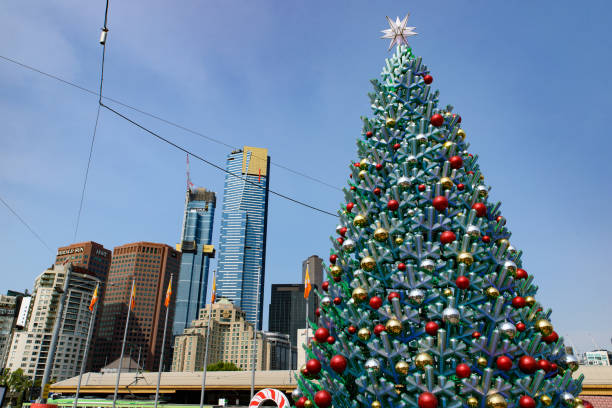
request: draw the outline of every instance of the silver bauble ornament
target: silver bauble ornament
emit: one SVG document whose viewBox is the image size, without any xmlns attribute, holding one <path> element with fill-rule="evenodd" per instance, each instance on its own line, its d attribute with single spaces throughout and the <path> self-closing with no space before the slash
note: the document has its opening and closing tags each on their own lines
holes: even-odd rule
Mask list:
<svg viewBox="0 0 612 408">
<path fill-rule="evenodd" d="M 483 185 L 480 185 L 476 187 L 476 191 L 479 196 L 484 198 L 488 196 L 488 191 L 487 187 Z"/>
<path fill-rule="evenodd" d="M 513 276 L 516 274 L 517 267 L 516 263 L 510 260 L 506 260 L 503 267 L 507 272 Z"/>
<path fill-rule="evenodd" d="M 343 242 L 342 247 L 342 249 L 347 252 L 351 252 L 354 251 L 355 247 L 355 241 L 354 241 L 351 239 L 347 239 Z"/>
<path fill-rule="evenodd" d="M 336 230 L 336 231 L 339 235 L 341 230 L 344 226 L 342 225 L 337 225 Z"/>
<path fill-rule="evenodd" d="M 409 209 L 407 212 L 407 215 L 411 217 L 414 216 L 415 212 L 413 209 Z"/>
<path fill-rule="evenodd" d="M 514 338 L 516 334 L 517 330 L 515 325 L 509 322 L 505 321 L 499 327 L 499 329 L 502 335 L 510 339 Z"/>
<path fill-rule="evenodd" d="M 559 397 L 562 402 L 567 406 L 570 407 L 574 407 L 575 403 L 576 405 L 575 397 L 571 394 L 568 392 L 563 392 Z"/>
<path fill-rule="evenodd" d="M 420 289 L 413 289 L 409 292 L 408 297 L 409 301 L 414 304 L 419 305 L 425 300 L 425 293 Z"/>
<path fill-rule="evenodd" d="M 424 134 L 420 134 L 418 135 L 417 135 L 415 139 L 416 139 L 417 144 L 423 144 L 427 143 L 427 138 Z"/>
<path fill-rule="evenodd" d="M 321 299 L 321 304 L 322 306 L 327 307 L 331 305 L 332 301 L 330 297 L 326 296 Z"/>
<path fill-rule="evenodd" d="M 516 250 L 512 245 L 509 245 L 507 249 L 508 253 L 511 255 L 515 255 L 517 251 Z"/>
<path fill-rule="evenodd" d="M 425 270 L 429 272 L 432 272 L 435 268 L 435 263 L 433 260 L 429 259 L 426 259 L 421 262 L 420 267 Z"/>
<path fill-rule="evenodd" d="M 399 178 L 397 182 L 398 185 L 403 188 L 407 188 L 411 186 L 411 182 L 409 178 L 404 176 L 403 176 Z"/>
<path fill-rule="evenodd" d="M 472 237 L 479 237 L 481 232 L 479 227 L 475 225 L 469 225 L 466 230 L 467 234 Z"/>
<path fill-rule="evenodd" d="M 417 160 L 416 156 L 412 155 L 409 155 L 406 160 L 407 160 L 408 164 L 413 165 L 417 164 Z"/>
<path fill-rule="evenodd" d="M 378 372 L 380 368 L 380 364 L 378 360 L 374 359 L 368 359 L 365 364 L 365 369 L 371 371 Z"/>
<path fill-rule="evenodd" d="M 567 354 L 564 358 L 563 360 L 570 370 L 573 372 L 577 370 L 579 366 L 579 362 L 577 358 L 573 355 L 571 354 Z"/>
<path fill-rule="evenodd" d="M 302 397 L 302 393 L 300 389 L 298 388 L 297 388 L 292 391 L 291 396 L 294 401 L 298 401 L 297 400 Z"/>
<path fill-rule="evenodd" d="M 459 310 L 453 307 L 448 307 L 443 310 L 442 314 L 442 318 L 444 322 L 451 324 L 458 324 L 460 320 L 460 314 Z"/>
</svg>

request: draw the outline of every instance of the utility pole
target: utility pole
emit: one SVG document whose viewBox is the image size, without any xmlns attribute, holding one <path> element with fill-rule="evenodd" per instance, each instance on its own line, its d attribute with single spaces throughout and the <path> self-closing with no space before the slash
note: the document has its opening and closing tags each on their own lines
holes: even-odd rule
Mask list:
<svg viewBox="0 0 612 408">
<path fill-rule="evenodd" d="M 257 285 L 256 310 L 255 322 L 254 329 L 254 335 L 252 355 L 252 362 L 251 385 L 251 399 L 253 398 L 254 394 L 255 370 L 256 361 L 257 355 L 257 333 L 259 314 L 259 303 L 260 287 L 261 271 L 261 267 L 259 267 Z M 262 342 L 263 340 L 263 333 L 262 335 Z"/>
<path fill-rule="evenodd" d="M 214 302 L 215 290 L 216 274 L 217 272 L 215 268 L 213 279 L 213 287 L 211 297 L 206 335 L 205 351 L 203 372 L 200 404 L 200 408 L 203 408 L 205 397 L 205 391 L 207 370 L 208 358 L 208 354 L 210 334 L 210 330 L 212 314 L 213 302 Z"/>
</svg>

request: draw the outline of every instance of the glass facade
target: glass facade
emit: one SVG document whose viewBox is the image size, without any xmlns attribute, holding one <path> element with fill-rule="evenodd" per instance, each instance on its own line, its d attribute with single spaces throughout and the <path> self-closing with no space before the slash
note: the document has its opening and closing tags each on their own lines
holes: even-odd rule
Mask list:
<svg viewBox="0 0 612 408">
<path fill-rule="evenodd" d="M 262 326 L 263 298 L 264 279 L 269 182 L 269 159 L 266 149 L 249 147 L 245 146 L 243 149 L 232 152 L 227 159 L 227 173 L 225 182 L 219 249 L 217 295 L 228 299 L 246 313 L 246 320 L 254 324 L 257 319 L 258 331 Z"/>
<path fill-rule="evenodd" d="M 207 247 L 211 245 L 212 238 L 214 214 L 216 202 L 215 193 L 199 188 L 187 190 L 186 201 L 181 242 L 179 246 L 182 253 L 182 257 L 176 291 L 175 314 L 173 328 L 173 335 L 180 335 L 197 317 L 199 309 L 205 307 L 209 270 L 209 261 L 211 254 Z"/>
</svg>

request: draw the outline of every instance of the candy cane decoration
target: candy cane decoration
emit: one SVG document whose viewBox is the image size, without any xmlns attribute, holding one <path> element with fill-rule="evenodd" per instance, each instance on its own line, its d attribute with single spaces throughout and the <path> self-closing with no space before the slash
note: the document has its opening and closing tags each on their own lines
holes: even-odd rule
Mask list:
<svg viewBox="0 0 612 408">
<path fill-rule="evenodd" d="M 290 408 L 290 404 L 287 398 L 284 393 L 276 389 L 266 388 L 256 393 L 250 402 L 249 408 L 256 408 L 260 407 L 263 402 L 267 400 L 273 400 L 279 408 Z"/>
</svg>

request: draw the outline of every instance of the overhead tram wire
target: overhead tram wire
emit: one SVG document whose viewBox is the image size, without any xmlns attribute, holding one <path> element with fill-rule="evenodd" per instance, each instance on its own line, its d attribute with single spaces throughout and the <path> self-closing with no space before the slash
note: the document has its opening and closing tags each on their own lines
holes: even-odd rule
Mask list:
<svg viewBox="0 0 612 408">
<path fill-rule="evenodd" d="M 63 84 L 74 87 L 85 92 L 96 96 L 100 96 L 102 100 L 106 100 L 134 111 L 141 114 L 157 120 L 171 126 L 200 137 L 211 142 L 227 147 L 231 149 L 236 149 L 237 147 L 229 144 L 200 132 L 189 128 L 172 121 L 163 118 L 159 116 L 140 109 L 112 98 L 106 96 L 102 96 L 100 92 L 96 92 L 72 82 L 59 77 L 5 56 L 0 55 L 0 58 L 6 61 L 63 83 Z M 310 180 L 338 191 L 342 191 L 341 189 L 331 184 L 317 178 L 296 170 L 290 168 L 272 161 L 271 165 L 278 167 L 294 174 Z"/>
<path fill-rule="evenodd" d="M 229 171 L 222 167 L 177 144 L 149 129 L 101 102 L 101 106 L 118 116 L 135 126 L 164 142 L 183 152 L 188 154 L 205 163 L 219 170 L 232 176 L 243 180 L 244 181 L 261 189 L 265 189 L 265 187 L 260 186 L 260 185 L 249 180 L 236 173 Z M 303 202 L 268 188 L 269 192 L 277 196 L 297 204 L 333 217 L 338 217 L 338 215 Z"/>
<path fill-rule="evenodd" d="M 45 242 L 35 230 L 31 227 L 29 225 L 4 199 L 0 196 L 0 200 L 13 215 L 31 232 L 49 251 L 53 252 L 49 245 Z"/>
<path fill-rule="evenodd" d="M 81 195 L 73 239 L 73 243 L 76 242 L 84 200 L 89 171 L 91 164 L 93 151 L 99 120 L 100 112 L 102 104 L 102 96 L 104 72 L 105 54 L 106 46 L 105 35 L 108 31 L 107 25 L 108 21 L 109 0 L 106 0 L 104 23 L 102 36 L 100 41 L 103 47 L 102 52 L 100 82 L 98 96 L 99 96 L 96 116 L 94 128 L 92 135 L 87 165 L 86 167 Z"/>
</svg>

